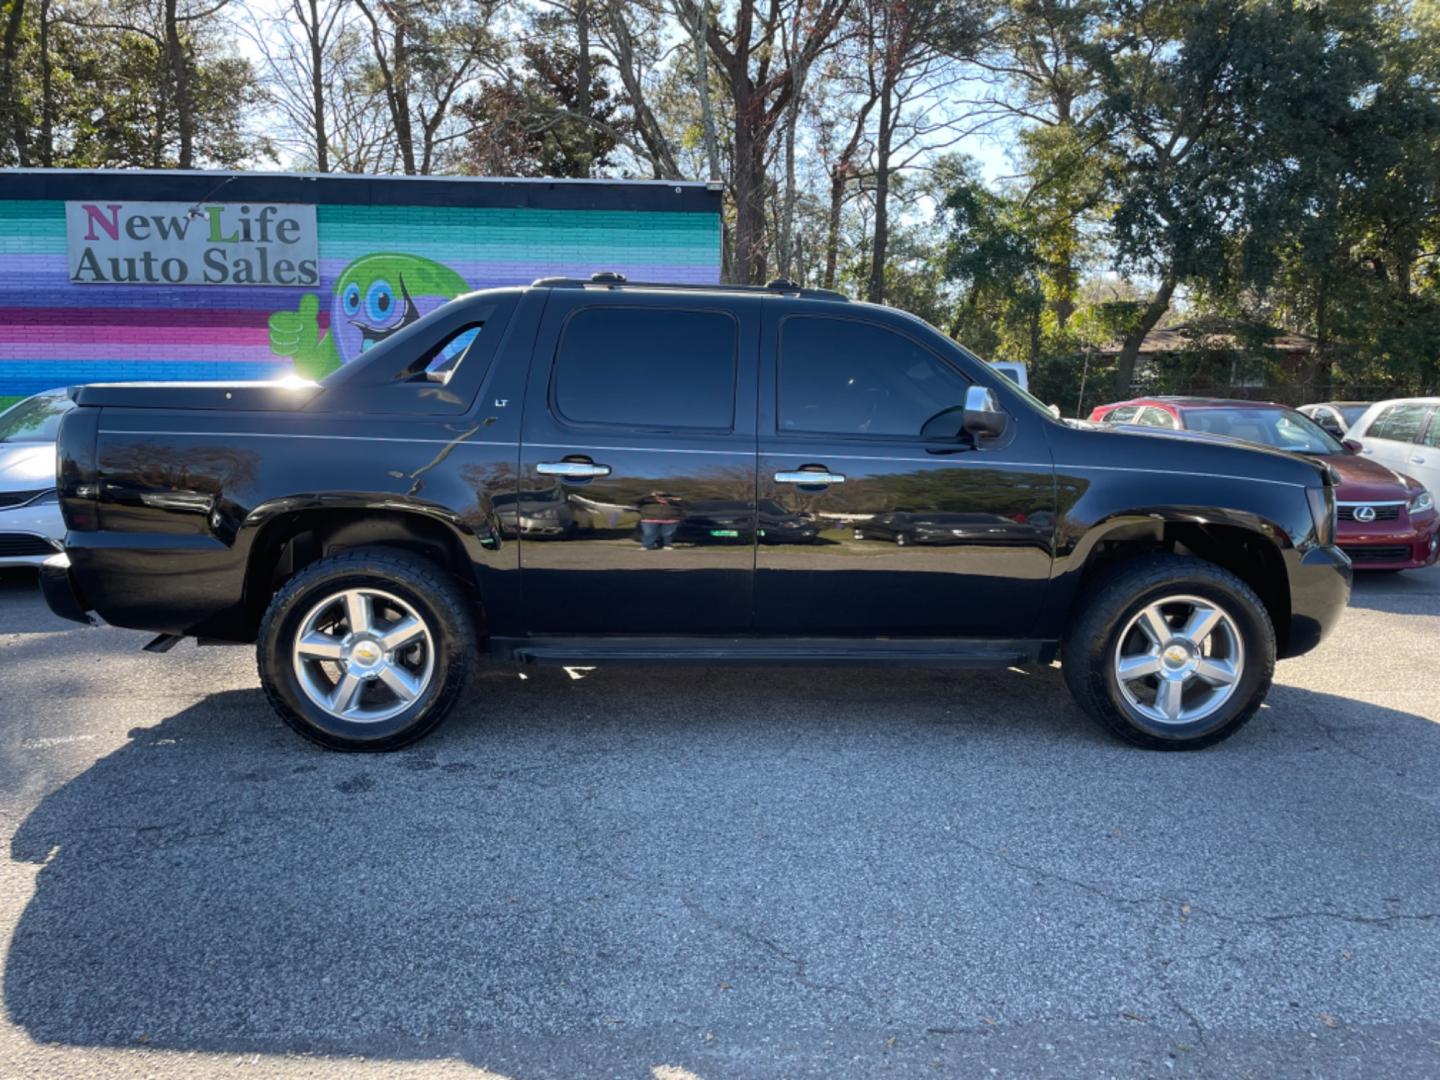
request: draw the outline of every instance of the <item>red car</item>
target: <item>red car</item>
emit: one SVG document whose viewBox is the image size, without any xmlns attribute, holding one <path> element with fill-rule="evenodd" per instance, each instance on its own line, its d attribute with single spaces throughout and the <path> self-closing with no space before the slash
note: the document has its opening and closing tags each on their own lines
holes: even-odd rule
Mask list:
<svg viewBox="0 0 1440 1080">
<path fill-rule="evenodd" d="M 1274 403 L 1228 399 L 1158 396 L 1099 406 L 1091 412 L 1091 422 L 1210 433 L 1308 455 L 1328 463 L 1339 478 L 1337 489 L 1338 542 L 1357 569 L 1400 570 L 1425 567 L 1435 563 L 1440 545 L 1440 523 L 1431 494 L 1418 481 L 1356 454 L 1299 411 Z"/>
</svg>

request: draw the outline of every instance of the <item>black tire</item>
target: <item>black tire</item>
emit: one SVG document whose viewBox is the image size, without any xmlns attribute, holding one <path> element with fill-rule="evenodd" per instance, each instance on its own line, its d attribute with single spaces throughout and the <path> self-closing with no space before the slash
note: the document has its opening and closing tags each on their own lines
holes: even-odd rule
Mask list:
<svg viewBox="0 0 1440 1080">
<path fill-rule="evenodd" d="M 1166 554 L 1135 557 L 1106 570 L 1078 597 L 1076 611 L 1061 642 L 1062 674 L 1079 707 L 1106 730 L 1134 745 L 1157 750 L 1196 750 L 1218 743 L 1236 732 L 1254 715 L 1271 686 L 1276 652 L 1275 633 L 1266 608 L 1254 591 L 1237 575 L 1202 559 Z M 1219 604 L 1230 617 L 1244 648 L 1244 662 L 1230 697 L 1211 714 L 1188 723 L 1160 723 L 1134 708 L 1121 690 L 1114 663 L 1119 635 L 1137 614 L 1154 601 L 1174 595 L 1188 595 Z"/>
<path fill-rule="evenodd" d="M 462 588 L 442 567 L 420 556 L 394 549 L 370 548 L 344 552 L 315 562 L 290 579 L 272 600 L 261 623 L 257 644 L 259 676 L 272 707 L 291 728 L 315 743 L 333 750 L 373 752 L 396 750 L 418 740 L 438 726 L 465 691 L 477 645 L 470 605 Z M 342 719 L 315 704 L 301 687 L 292 662 L 292 646 L 308 612 L 330 595 L 356 588 L 381 589 L 411 606 L 430 630 L 433 647 L 433 669 L 425 689 L 399 714 L 377 722 L 356 723 Z"/>
</svg>

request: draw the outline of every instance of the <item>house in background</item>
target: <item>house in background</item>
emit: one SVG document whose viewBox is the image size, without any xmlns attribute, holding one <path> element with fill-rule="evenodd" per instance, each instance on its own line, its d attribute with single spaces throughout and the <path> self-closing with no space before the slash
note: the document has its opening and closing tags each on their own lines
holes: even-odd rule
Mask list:
<svg viewBox="0 0 1440 1080">
<path fill-rule="evenodd" d="M 1169 392 L 1229 396 L 1255 396 L 1246 392 L 1295 381 L 1315 356 L 1316 342 L 1311 336 L 1226 319 L 1204 318 L 1152 330 L 1145 338 L 1138 353 L 1132 387 L 1135 392 Z M 1117 341 L 1099 351 L 1099 355 L 1112 360 L 1118 356 L 1121 347 Z"/>
</svg>

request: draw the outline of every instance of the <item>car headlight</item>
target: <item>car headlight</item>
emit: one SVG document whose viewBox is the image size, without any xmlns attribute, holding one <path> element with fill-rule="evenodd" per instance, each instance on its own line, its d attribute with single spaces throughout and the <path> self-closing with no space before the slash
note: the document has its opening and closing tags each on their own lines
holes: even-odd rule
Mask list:
<svg viewBox="0 0 1440 1080">
<path fill-rule="evenodd" d="M 1322 487 L 1309 487 L 1305 489 L 1315 527 L 1316 543 L 1321 546 L 1332 546 L 1336 535 L 1336 506 L 1333 485 L 1327 484 Z"/>
<path fill-rule="evenodd" d="M 1433 509 L 1434 505 L 1434 501 L 1430 492 L 1427 490 L 1419 493 L 1409 502 L 1408 509 L 1411 514 L 1427 511 Z"/>
</svg>

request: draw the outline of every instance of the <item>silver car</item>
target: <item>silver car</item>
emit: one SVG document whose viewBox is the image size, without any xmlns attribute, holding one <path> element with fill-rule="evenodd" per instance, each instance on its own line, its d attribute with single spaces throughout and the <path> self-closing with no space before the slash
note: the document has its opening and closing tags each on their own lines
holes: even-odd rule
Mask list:
<svg viewBox="0 0 1440 1080">
<path fill-rule="evenodd" d="M 56 495 L 56 439 L 62 415 L 74 406 L 63 389 L 36 394 L 0 414 L 0 567 L 36 566 L 61 550 L 65 529 Z"/>
</svg>

